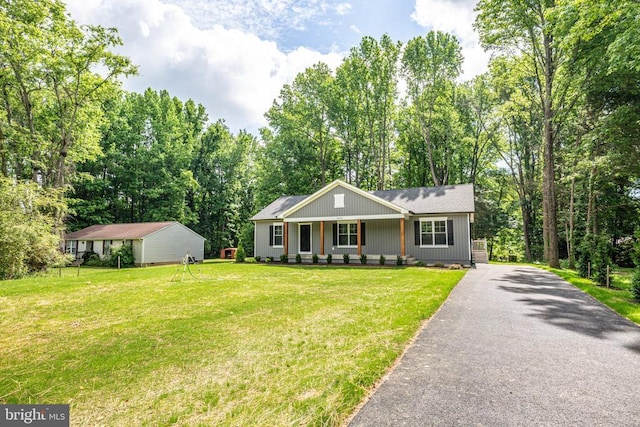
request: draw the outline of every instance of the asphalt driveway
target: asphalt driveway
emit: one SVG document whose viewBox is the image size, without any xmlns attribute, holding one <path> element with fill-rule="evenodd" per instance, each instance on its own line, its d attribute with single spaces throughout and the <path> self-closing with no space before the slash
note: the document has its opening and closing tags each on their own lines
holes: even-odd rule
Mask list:
<svg viewBox="0 0 640 427">
<path fill-rule="evenodd" d="M 399 364 L 352 420 L 349 426 L 419 426 L 442 425 L 487 426 L 575 425 L 640 426 L 640 327 L 623 318 L 553 274 L 535 268 L 514 266 L 478 265 L 477 269 L 469 271 L 434 317 L 429 321 Z"/>
</svg>

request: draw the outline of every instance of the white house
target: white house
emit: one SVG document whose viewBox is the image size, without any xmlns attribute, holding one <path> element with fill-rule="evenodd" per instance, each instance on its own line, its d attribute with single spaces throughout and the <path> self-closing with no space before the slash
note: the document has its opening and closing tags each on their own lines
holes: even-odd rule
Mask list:
<svg viewBox="0 0 640 427">
<path fill-rule="evenodd" d="M 81 258 L 86 251 L 93 251 L 102 258 L 108 257 L 112 248 L 127 244 L 132 246 L 136 265 L 141 266 L 178 263 L 188 254 L 196 260 L 201 262 L 204 257 L 204 238 L 179 222 L 150 222 L 146 223 L 138 223 L 95 225 L 65 235 L 64 252 L 74 255 L 76 259 Z"/>
</svg>

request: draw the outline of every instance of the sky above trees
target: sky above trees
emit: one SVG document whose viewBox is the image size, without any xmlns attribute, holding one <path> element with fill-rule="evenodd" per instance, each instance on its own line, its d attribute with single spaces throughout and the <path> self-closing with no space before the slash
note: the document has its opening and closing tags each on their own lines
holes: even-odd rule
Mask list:
<svg viewBox="0 0 640 427">
<path fill-rule="evenodd" d="M 486 71 L 488 56 L 481 48 L 473 28 L 475 0 L 170 0 L 65 0 L 71 16 L 80 24 L 96 24 L 117 28 L 124 43 L 118 50 L 139 66 L 139 74 L 124 81 L 124 88 L 141 93 L 148 87 L 166 90 L 182 99 L 190 98 L 205 106 L 211 121 L 224 118 L 232 131 L 245 129 L 253 133 L 266 124 L 264 116 L 285 83 L 290 83 L 297 74 L 321 60 L 334 69 L 365 34 L 378 39 L 386 32 L 393 39 L 404 43 L 433 29 L 454 33 L 460 41 L 464 58 L 462 79 L 466 80 Z"/>
</svg>

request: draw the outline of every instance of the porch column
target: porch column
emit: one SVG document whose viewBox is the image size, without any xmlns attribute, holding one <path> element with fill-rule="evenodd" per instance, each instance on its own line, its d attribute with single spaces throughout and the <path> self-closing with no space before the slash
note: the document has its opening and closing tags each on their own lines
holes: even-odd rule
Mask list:
<svg viewBox="0 0 640 427">
<path fill-rule="evenodd" d="M 406 256 L 405 241 L 405 220 L 404 218 L 400 218 L 400 252 L 401 256 Z"/>
<path fill-rule="evenodd" d="M 325 255 L 324 250 L 324 221 L 320 221 L 320 255 Z"/>
<path fill-rule="evenodd" d="M 288 233 L 289 223 L 287 222 L 283 222 L 283 244 L 284 254 L 288 256 Z"/>
<path fill-rule="evenodd" d="M 362 253 L 361 238 L 361 221 L 362 220 L 358 219 L 357 224 L 357 253 L 359 257 Z"/>
</svg>

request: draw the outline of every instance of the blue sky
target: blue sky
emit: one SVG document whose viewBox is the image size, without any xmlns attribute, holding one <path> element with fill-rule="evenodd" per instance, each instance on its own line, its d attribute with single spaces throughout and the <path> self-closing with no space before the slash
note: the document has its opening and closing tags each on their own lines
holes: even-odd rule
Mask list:
<svg viewBox="0 0 640 427">
<path fill-rule="evenodd" d="M 117 28 L 125 45 L 118 51 L 128 56 L 140 67 L 139 75 L 125 80 L 125 88 L 132 91 L 142 91 L 148 87 L 158 90 L 164 89 L 183 100 L 190 98 L 206 107 L 211 122 L 223 118 L 234 133 L 243 128 L 255 134 L 266 123 L 263 116 L 278 94 L 283 84 L 291 82 L 295 75 L 321 60 L 334 69 L 365 34 L 378 39 L 385 33 L 404 43 L 433 29 L 450 32 L 459 37 L 465 58 L 462 79 L 468 79 L 485 71 L 488 57 L 478 45 L 477 37 L 472 28 L 475 0 L 157 0 L 65 0 L 72 17 L 80 24 L 97 24 Z"/>
</svg>

